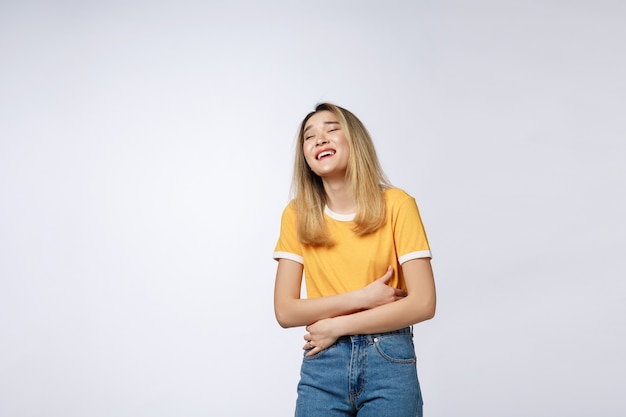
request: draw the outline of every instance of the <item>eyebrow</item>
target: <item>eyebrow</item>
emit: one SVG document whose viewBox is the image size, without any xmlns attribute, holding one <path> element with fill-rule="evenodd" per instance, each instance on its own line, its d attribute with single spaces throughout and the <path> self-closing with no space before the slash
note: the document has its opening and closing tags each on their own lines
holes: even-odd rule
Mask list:
<svg viewBox="0 0 626 417">
<path fill-rule="evenodd" d="M 326 122 L 322 122 L 326 125 L 337 124 L 341 124 L 337 121 L 324 121 Z M 310 125 L 304 129 L 303 133 L 306 133 L 309 129 L 313 127 L 313 125 Z"/>
</svg>

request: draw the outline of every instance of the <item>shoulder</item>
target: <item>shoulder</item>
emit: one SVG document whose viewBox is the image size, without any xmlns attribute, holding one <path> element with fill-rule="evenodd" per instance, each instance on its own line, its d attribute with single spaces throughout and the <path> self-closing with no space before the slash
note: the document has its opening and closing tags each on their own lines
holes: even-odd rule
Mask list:
<svg viewBox="0 0 626 417">
<path fill-rule="evenodd" d="M 282 212 L 282 218 L 283 220 L 288 219 L 294 219 L 296 216 L 296 208 L 295 201 L 291 200 L 284 208 Z"/>
<path fill-rule="evenodd" d="M 393 205 L 400 204 L 408 200 L 413 200 L 413 197 L 403 190 L 398 188 L 388 188 L 384 190 L 384 197 L 387 205 Z"/>
<path fill-rule="evenodd" d="M 384 191 L 385 205 L 386 205 L 387 215 L 396 218 L 400 216 L 413 216 L 418 210 L 415 198 L 402 189 L 394 188 L 389 188 Z"/>
<path fill-rule="evenodd" d="M 291 199 L 287 205 L 286 206 L 285 210 L 290 210 L 295 211 L 296 207 L 296 203 L 295 199 Z"/>
</svg>

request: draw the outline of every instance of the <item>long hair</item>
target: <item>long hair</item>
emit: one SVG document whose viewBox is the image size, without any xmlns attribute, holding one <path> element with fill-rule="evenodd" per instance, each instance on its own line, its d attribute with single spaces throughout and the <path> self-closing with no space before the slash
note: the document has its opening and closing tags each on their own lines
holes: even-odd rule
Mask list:
<svg viewBox="0 0 626 417">
<path fill-rule="evenodd" d="M 341 107 L 328 103 L 320 103 L 303 120 L 299 129 L 296 151 L 292 187 L 292 193 L 298 220 L 298 235 L 301 243 L 317 246 L 332 246 L 333 242 L 328 232 L 323 213 L 326 202 L 326 195 L 321 177 L 314 173 L 306 162 L 303 151 L 304 129 L 308 120 L 315 114 L 322 111 L 330 111 L 337 117 L 349 145 L 350 153 L 346 176 L 351 185 L 356 204 L 356 212 L 353 231 L 358 235 L 366 235 L 379 229 L 385 222 L 385 212 L 384 189 L 392 187 L 381 167 L 371 138 L 363 123 L 351 112 Z"/>
</svg>

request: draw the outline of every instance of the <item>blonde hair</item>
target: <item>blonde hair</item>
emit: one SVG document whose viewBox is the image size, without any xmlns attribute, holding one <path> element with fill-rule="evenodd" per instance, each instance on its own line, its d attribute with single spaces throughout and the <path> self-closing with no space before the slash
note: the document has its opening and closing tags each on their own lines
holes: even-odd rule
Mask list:
<svg viewBox="0 0 626 417">
<path fill-rule="evenodd" d="M 344 108 L 328 103 L 321 103 L 303 119 L 299 129 L 296 151 L 292 187 L 292 193 L 298 220 L 298 236 L 301 243 L 317 246 L 330 246 L 334 244 L 328 232 L 324 218 L 323 211 L 326 204 L 326 195 L 321 178 L 311 170 L 306 161 L 303 153 L 304 131 L 307 121 L 315 114 L 322 111 L 330 111 L 337 117 L 349 145 L 350 153 L 346 176 L 352 186 L 353 195 L 356 202 L 356 212 L 353 231 L 358 235 L 366 235 L 379 229 L 385 222 L 385 212 L 384 189 L 392 187 L 381 167 L 371 138 L 366 128 L 356 116 Z"/>
</svg>

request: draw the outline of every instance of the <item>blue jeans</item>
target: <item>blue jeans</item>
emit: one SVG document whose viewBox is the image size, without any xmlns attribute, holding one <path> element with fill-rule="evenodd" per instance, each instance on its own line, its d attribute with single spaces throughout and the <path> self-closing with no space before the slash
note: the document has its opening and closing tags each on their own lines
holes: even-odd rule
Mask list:
<svg viewBox="0 0 626 417">
<path fill-rule="evenodd" d="M 412 331 L 408 328 L 381 334 L 346 336 L 339 338 L 334 345 L 311 357 L 304 357 L 301 369 L 301 378 L 299 383 L 295 417 L 345 417 L 349 416 L 368 417 L 422 417 L 422 398 L 417 373 Z"/>
</svg>

